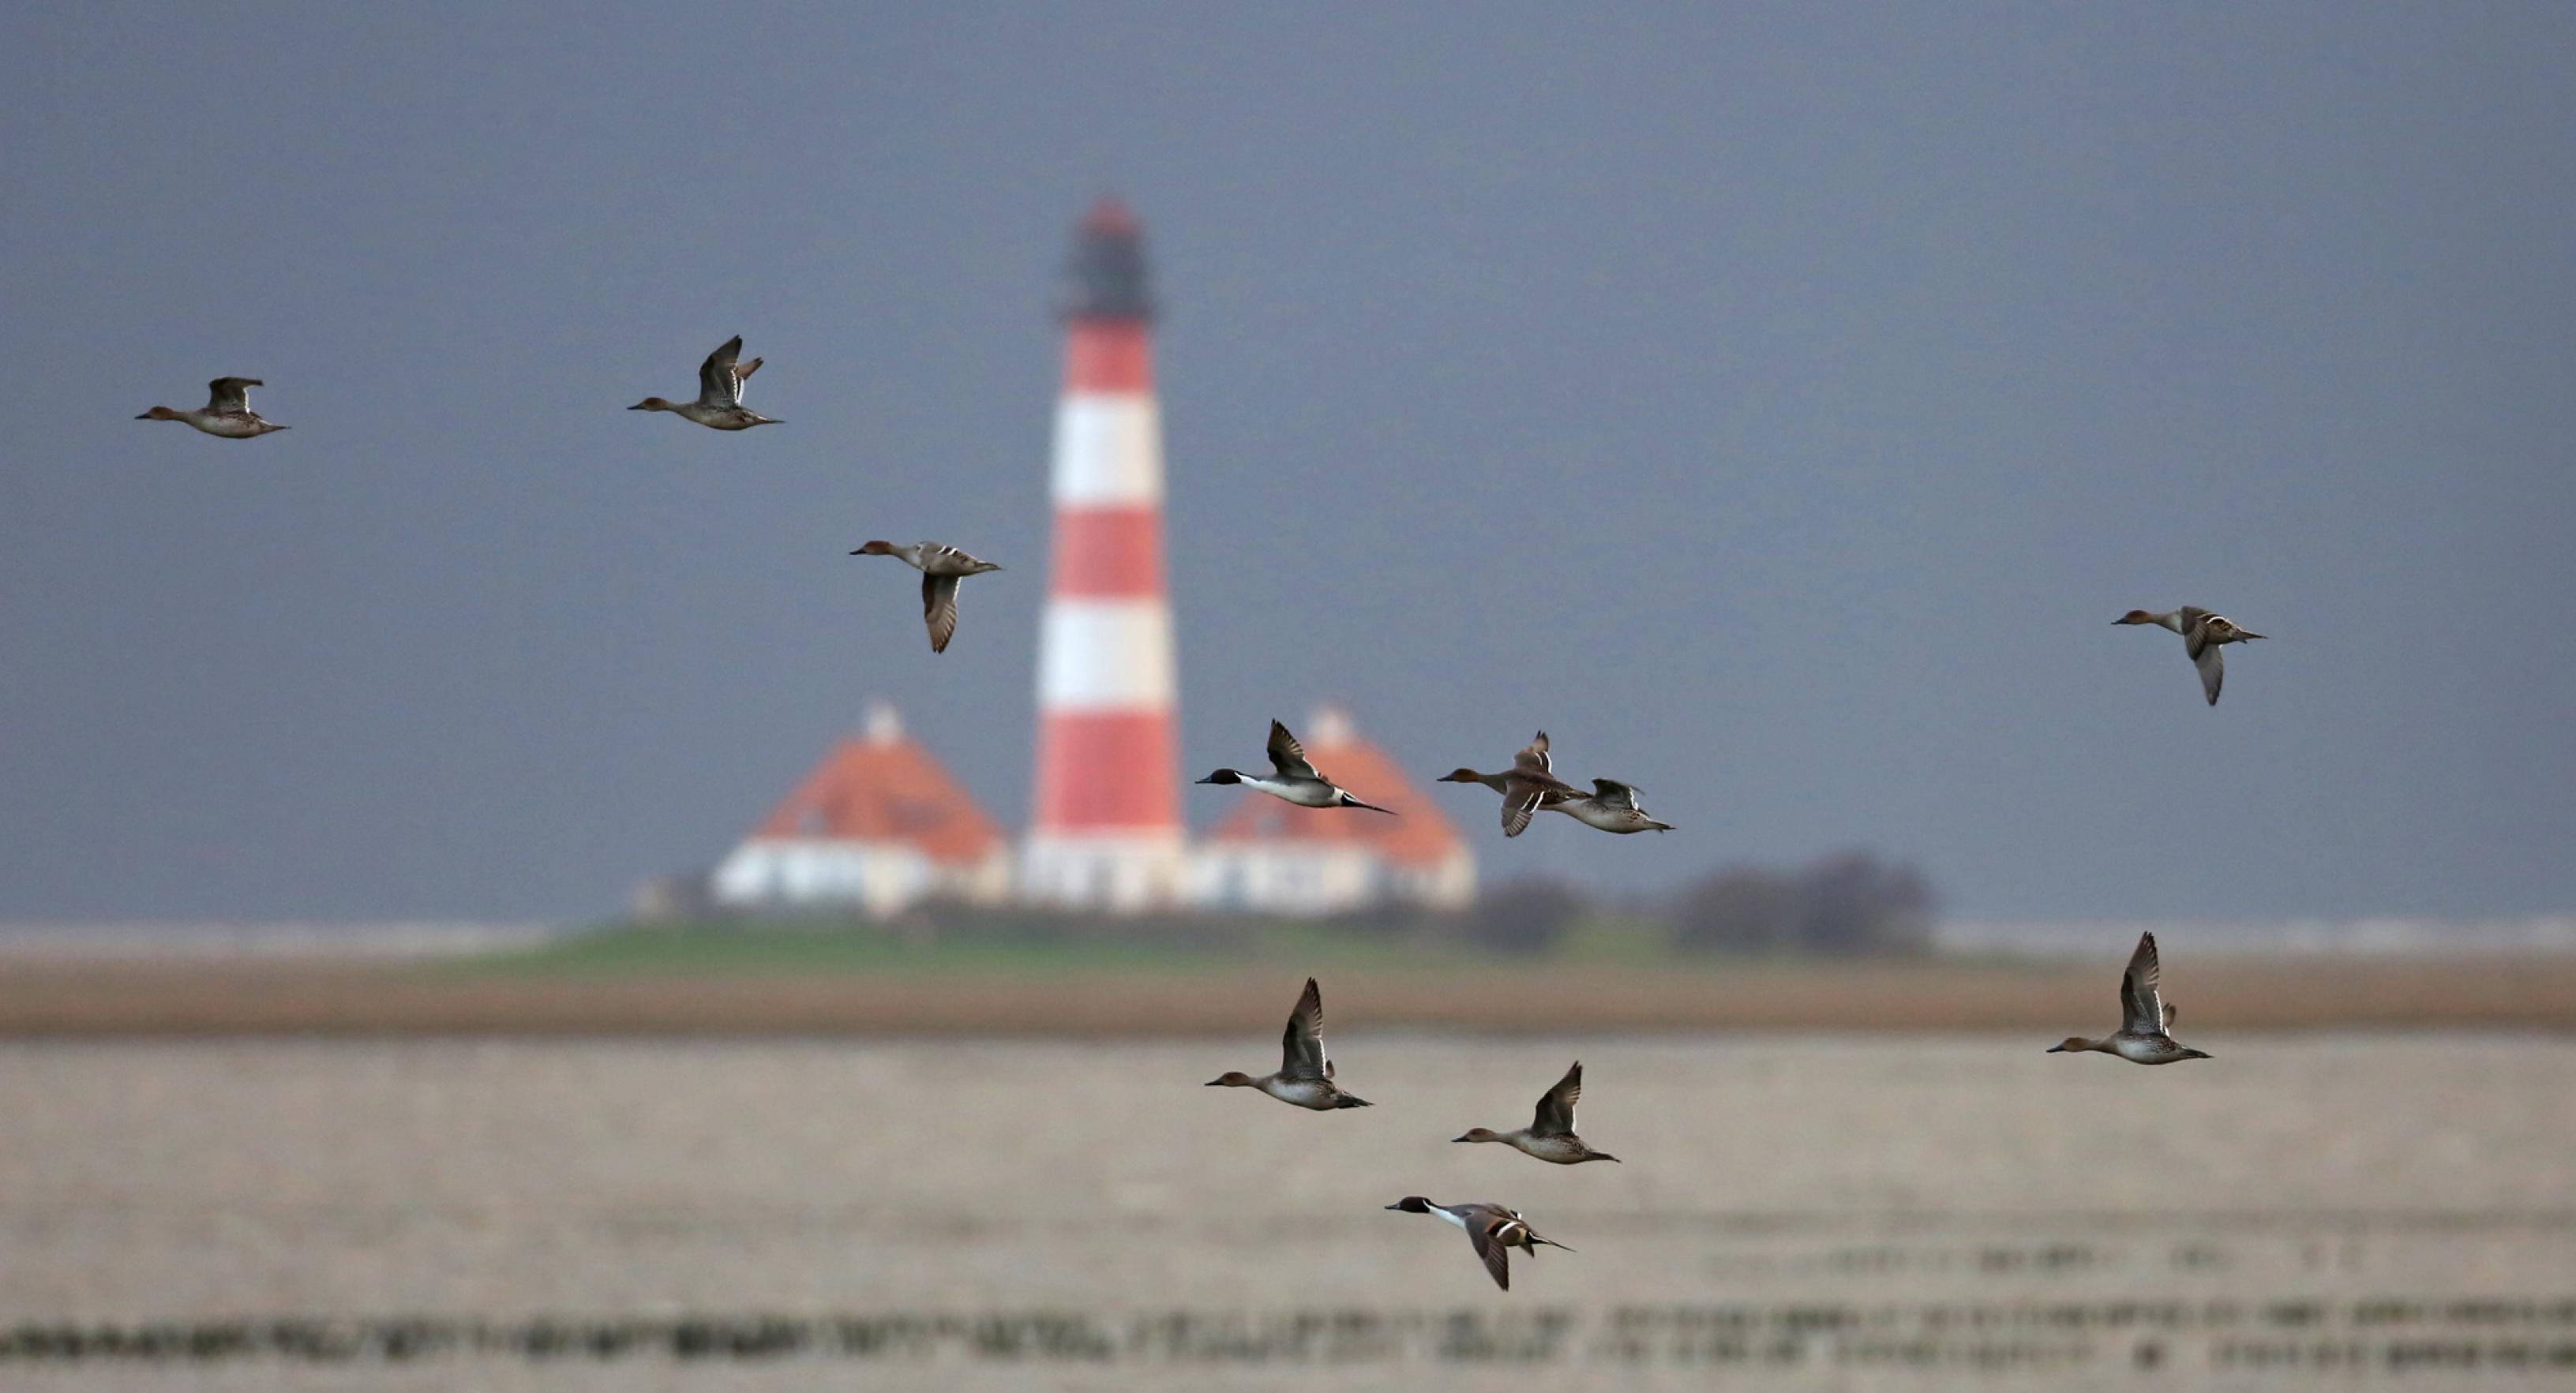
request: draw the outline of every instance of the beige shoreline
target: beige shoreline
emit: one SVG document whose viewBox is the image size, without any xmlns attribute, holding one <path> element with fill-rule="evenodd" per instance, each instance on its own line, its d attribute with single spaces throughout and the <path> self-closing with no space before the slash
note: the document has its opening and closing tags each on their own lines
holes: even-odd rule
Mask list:
<svg viewBox="0 0 2576 1393">
<path fill-rule="evenodd" d="M 1123 1037 L 1236 1034 L 1280 1016 L 1302 969 L 1254 962 L 1165 971 L 522 976 L 342 963 L 159 963 L 124 961 L 0 965 L 0 1038 L 310 1034 L 381 1035 L 923 1035 Z M 1555 1031 L 1838 1030 L 1914 1032 L 2028 1030 L 2056 1036 L 2112 1023 L 2116 976 L 2097 964 L 1938 962 L 1799 963 L 1669 969 L 1516 965 L 1326 969 L 1327 998 L 1337 1032 L 1411 1027 L 1519 1030 L 1538 1022 Z M 2235 1030 L 2576 1029 L 2576 957 L 2430 960 L 2206 959 L 2166 973 L 2186 1035 Z"/>
</svg>

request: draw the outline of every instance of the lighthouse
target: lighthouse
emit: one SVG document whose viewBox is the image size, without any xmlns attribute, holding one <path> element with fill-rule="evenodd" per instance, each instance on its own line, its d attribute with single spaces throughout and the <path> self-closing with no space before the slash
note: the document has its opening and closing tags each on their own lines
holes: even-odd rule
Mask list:
<svg viewBox="0 0 2576 1393">
<path fill-rule="evenodd" d="M 1067 327 L 1062 387 L 1055 418 L 1050 478 L 1054 513 L 1049 588 L 1040 637 L 1034 812 L 1020 876 L 1024 897 L 1045 905 L 1130 912 L 1176 905 L 1184 894 L 1185 834 L 1180 812 L 1174 643 L 1163 551 L 1163 477 L 1159 417 L 1152 379 L 1150 318 L 1140 225 L 1119 202 L 1103 199 L 1079 225 L 1060 307 Z"/>
</svg>

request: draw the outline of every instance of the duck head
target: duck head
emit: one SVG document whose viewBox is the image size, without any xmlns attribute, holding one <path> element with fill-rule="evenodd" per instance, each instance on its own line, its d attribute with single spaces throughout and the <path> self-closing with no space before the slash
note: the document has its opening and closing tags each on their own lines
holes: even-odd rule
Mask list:
<svg viewBox="0 0 2576 1393">
<path fill-rule="evenodd" d="M 1499 1141 L 1497 1135 L 1486 1127 L 1473 1127 L 1463 1135 L 1453 1139 L 1453 1143 L 1485 1143 Z"/>
<path fill-rule="evenodd" d="M 1436 781 L 1460 783 L 1482 783 L 1486 777 L 1466 767 L 1460 767 L 1441 777 Z"/>
<path fill-rule="evenodd" d="M 854 555 L 896 555 L 895 545 L 883 540 L 869 540 L 849 554 Z"/>
<path fill-rule="evenodd" d="M 1432 1208 L 1431 1202 L 1424 1197 L 1416 1195 L 1404 1197 L 1397 1202 L 1383 1207 L 1388 1210 L 1415 1213 L 1430 1213 Z"/>
<path fill-rule="evenodd" d="M 182 419 L 177 412 L 165 406 L 156 405 L 136 417 L 137 420 L 169 421 Z"/>
<path fill-rule="evenodd" d="M 670 402 L 657 396 L 651 396 L 632 406 L 628 410 L 659 411 L 670 411 L 675 409 Z"/>
<path fill-rule="evenodd" d="M 2097 1042 L 2081 1037 L 2069 1037 L 2060 1044 L 2044 1052 L 2087 1052 L 2099 1048 Z"/>
<path fill-rule="evenodd" d="M 1201 780 L 1195 781 L 1200 784 L 1225 785 L 1235 785 L 1241 783 L 1243 777 L 1239 771 L 1229 768 L 1220 768 Z"/>
<path fill-rule="evenodd" d="M 2159 622 L 2158 617 L 2150 612 L 2140 609 L 2133 609 L 2114 621 L 2115 626 L 2154 624 Z"/>
<path fill-rule="evenodd" d="M 1255 1086 L 1255 1080 L 1240 1071 L 1228 1071 L 1217 1078 L 1208 1082 L 1205 1086 L 1250 1087 Z"/>
</svg>

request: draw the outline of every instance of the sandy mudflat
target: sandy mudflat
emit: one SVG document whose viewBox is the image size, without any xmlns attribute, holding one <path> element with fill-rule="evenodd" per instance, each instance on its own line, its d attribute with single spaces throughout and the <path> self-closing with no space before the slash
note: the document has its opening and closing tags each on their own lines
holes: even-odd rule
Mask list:
<svg viewBox="0 0 2576 1393">
<path fill-rule="evenodd" d="M 2157 1070 L 2045 1054 L 2024 1035 L 1447 1036 L 1335 1029 L 1343 1081 L 1380 1106 L 1314 1116 L 1203 1081 L 1276 1055 L 1270 1015 L 1235 1036 L 1193 1041 L 43 1040 L 0 1047 L 0 1387 L 16 1390 L 1468 1387 L 1506 1370 L 1541 1370 L 1554 1387 L 1904 1388 L 2322 1387 L 2545 1388 L 2576 1381 L 2576 1047 L 2546 1035 L 2197 1033 L 2218 1060 Z M 1471 1124 L 1512 1125 L 1575 1056 L 1587 1063 L 1584 1132 L 1627 1163 L 1563 1169 L 1448 1139 Z M 1515 1290 L 1495 1292 L 1454 1229 L 1379 1208 L 1406 1193 L 1507 1201 L 1578 1251 L 1515 1262 Z"/>
</svg>

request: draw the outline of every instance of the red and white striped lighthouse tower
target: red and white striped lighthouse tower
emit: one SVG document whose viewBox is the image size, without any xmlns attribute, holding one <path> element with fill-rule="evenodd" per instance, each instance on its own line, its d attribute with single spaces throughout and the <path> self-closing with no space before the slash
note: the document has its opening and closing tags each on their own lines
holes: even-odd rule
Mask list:
<svg viewBox="0 0 2576 1393">
<path fill-rule="evenodd" d="M 1040 903 L 1120 910 L 1148 909 L 1174 903 L 1182 896 L 1185 834 L 1180 812 L 1173 629 L 1163 559 L 1163 477 L 1158 409 L 1152 386 L 1150 320 L 1140 227 L 1123 205 L 1104 198 L 1079 226 L 1062 309 L 1068 325 L 1064 380 L 1056 418 L 1051 486 L 1055 512 L 1049 595 L 1041 633 L 1035 809 L 1021 874 L 1023 895 Z"/>
</svg>

